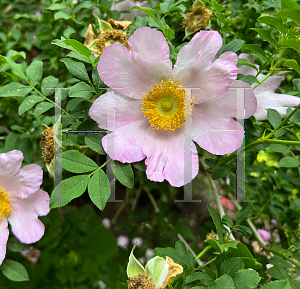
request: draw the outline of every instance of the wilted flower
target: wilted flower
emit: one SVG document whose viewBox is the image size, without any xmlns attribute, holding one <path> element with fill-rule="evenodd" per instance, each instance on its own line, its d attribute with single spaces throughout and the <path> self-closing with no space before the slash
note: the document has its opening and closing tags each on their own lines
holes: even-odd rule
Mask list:
<svg viewBox="0 0 300 289">
<path fill-rule="evenodd" d="M 202 6 L 198 6 L 196 7 L 192 6 L 191 8 L 191 12 L 187 14 L 182 14 L 185 19 L 182 23 L 182 27 L 185 28 L 185 38 L 190 35 L 193 34 L 198 31 L 206 29 L 210 29 L 210 20 L 213 14 L 212 11 Z"/>
<path fill-rule="evenodd" d="M 43 173 L 41 167 L 35 164 L 27 165 L 20 169 L 23 158 L 23 153 L 17 150 L 0 154 L 0 265 L 5 258 L 6 248 L 9 233 L 8 226 L 8 221 L 14 234 L 22 243 L 33 243 L 38 241 L 44 235 L 44 225 L 37 217 L 47 215 L 50 210 L 49 205 L 49 195 L 44 191 L 40 189 Z"/>
<path fill-rule="evenodd" d="M 138 1 L 136 2 L 134 2 L 130 0 L 124 0 L 126 1 L 118 2 L 116 5 L 116 10 L 120 12 L 122 12 L 120 16 L 119 20 L 124 20 L 131 21 L 133 22 L 136 16 L 140 16 L 143 17 L 147 16 L 147 14 L 137 9 L 132 9 L 130 8 L 134 6 L 145 7 L 149 7 L 151 6 L 147 3 Z"/>
<path fill-rule="evenodd" d="M 274 109 L 278 111 L 282 117 L 286 117 L 286 111 L 288 107 L 294 108 L 300 104 L 300 98 L 291 95 L 275 93 L 275 90 L 279 87 L 280 83 L 284 80 L 284 76 L 270 76 L 256 88 L 254 90 L 255 95 L 257 99 L 257 109 L 254 114 L 255 118 L 259 121 L 267 119 L 267 109 L 269 108 Z M 238 71 L 239 74 L 256 76 L 257 72 L 254 68 L 246 65 L 240 67 Z M 254 63 L 254 56 L 247 54 L 243 53 L 239 55 L 239 58 L 243 58 L 248 60 L 249 62 Z M 257 78 L 260 82 L 265 75 L 261 74 Z M 257 64 L 256 66 L 258 69 L 259 67 Z"/>
<path fill-rule="evenodd" d="M 42 137 L 41 139 L 42 147 L 42 151 L 44 159 L 44 161 L 46 164 L 50 164 L 54 157 L 54 133 L 53 128 L 47 128 L 41 133 Z"/>
<path fill-rule="evenodd" d="M 270 241 L 271 240 L 271 236 L 270 231 L 265 230 L 261 229 L 259 229 L 257 230 L 260 235 L 267 241 Z"/>
<path fill-rule="evenodd" d="M 30 248 L 26 250 L 21 252 L 21 253 L 26 259 L 32 263 L 37 264 L 38 262 L 39 257 L 41 253 L 40 250 L 37 249 L 31 246 Z"/>
<path fill-rule="evenodd" d="M 115 21 L 111 18 L 108 22 L 98 19 L 100 29 L 100 33 L 97 38 L 92 25 L 93 24 L 89 24 L 85 39 L 84 45 L 89 48 L 95 57 L 99 57 L 106 47 L 114 43 L 122 43 L 125 47 L 129 48 L 127 37 L 125 31 L 119 30 L 119 28 L 125 30 L 133 22 L 125 21 Z"/>
<path fill-rule="evenodd" d="M 174 262 L 171 258 L 167 256 L 166 259 L 157 256 L 149 260 L 144 268 L 141 263 L 137 260 L 133 254 L 134 247 L 131 252 L 128 263 L 127 267 L 128 285 L 128 289 L 163 289 L 167 286 L 170 281 L 170 278 L 182 273 L 183 271 L 182 266 Z"/>
<path fill-rule="evenodd" d="M 166 40 L 160 31 L 146 27 L 136 30 L 128 40 L 131 49 L 131 53 L 123 45 L 115 44 L 108 46 L 101 55 L 98 65 L 98 72 L 104 83 L 117 91 L 103 94 L 94 102 L 89 112 L 90 117 L 97 122 L 100 128 L 113 131 L 102 139 L 102 144 L 107 153 L 107 140 L 114 138 L 114 157 L 109 153 L 110 157 L 121 162 L 126 163 L 141 161 L 146 157 L 145 163 L 147 167 L 146 173 L 149 180 L 161 182 L 166 179 L 172 186 L 179 187 L 189 182 L 197 175 L 199 167 L 197 150 L 195 144 L 191 141 L 191 176 L 185 176 L 184 168 L 185 152 L 185 138 L 188 137 L 196 142 L 204 149 L 214 154 L 221 155 L 231 153 L 242 145 L 244 136 L 242 126 L 232 119 L 237 116 L 237 94 L 235 89 L 227 90 L 237 76 L 237 55 L 232 52 L 225 52 L 215 61 L 215 56 L 222 44 L 222 39 L 219 33 L 215 31 L 202 31 L 196 34 L 190 42 L 179 51 L 177 61 L 173 69 L 169 54 L 169 48 Z M 256 100 L 252 91 L 248 89 L 245 93 L 246 105 L 246 117 L 251 116 L 256 108 Z M 111 115 L 107 110 L 107 105 L 115 108 L 114 126 L 107 121 Z M 191 128 L 185 129 L 185 125 L 188 119 L 192 121 Z M 236 80 L 233 85 L 237 87 L 245 84 Z M 194 88 L 192 97 L 186 88 Z"/>
</svg>

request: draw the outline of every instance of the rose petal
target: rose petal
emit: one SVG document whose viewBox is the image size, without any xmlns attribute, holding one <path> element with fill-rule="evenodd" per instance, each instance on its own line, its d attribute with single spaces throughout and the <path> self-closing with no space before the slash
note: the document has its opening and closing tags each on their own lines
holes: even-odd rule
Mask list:
<svg viewBox="0 0 300 289">
<path fill-rule="evenodd" d="M 238 70 L 238 74 L 249 75 L 251 75 L 256 76 L 257 72 L 257 70 L 247 65 L 242 65 Z M 252 55 L 244 53 L 242 53 L 237 57 L 239 58 L 243 58 L 247 60 L 251 63 L 255 64 L 255 65 L 259 70 L 259 66 L 254 63 L 254 57 Z"/>
<path fill-rule="evenodd" d="M 132 54 L 128 51 L 126 47 L 121 44 L 114 44 L 107 47 L 101 55 L 98 65 L 98 70 L 100 77 L 104 82 L 105 84 L 119 92 L 133 98 L 140 99 L 144 97 L 148 91 L 152 90 L 151 86 L 158 84 L 163 80 L 166 81 L 170 79 L 172 75 L 172 64 L 169 58 L 169 47 L 162 33 L 154 29 L 144 27 L 136 30 L 133 35 L 129 38 L 128 42 L 131 46 Z"/>
<path fill-rule="evenodd" d="M 5 257 L 6 253 L 6 247 L 9 234 L 7 219 L 6 218 L 4 219 L 0 219 L 0 265 L 1 265 Z"/>
<path fill-rule="evenodd" d="M 165 178 L 173 187 L 179 187 L 188 183 L 197 175 L 199 167 L 198 160 L 198 155 L 196 147 L 191 140 L 191 155 L 192 161 L 191 173 L 185 171 L 184 161 L 185 159 L 185 131 L 183 127 L 177 129 L 174 131 L 154 130 L 149 128 L 142 146 L 143 153 L 147 155 L 145 162 L 147 166 L 146 172 L 147 178 L 153 181 L 162 182 Z"/>
<path fill-rule="evenodd" d="M 16 174 L 18 173 L 21 167 L 23 159 L 23 155 L 22 151 L 14 150 L 9 152 L 0 154 L 0 189 L 1 187 L 1 181 L 6 179 L 6 178 Z"/>
<path fill-rule="evenodd" d="M 255 89 L 255 94 L 262 93 L 266 91 L 272 92 L 276 92 L 275 91 L 279 86 L 284 79 L 286 77 L 282 76 L 270 76 L 264 81 L 256 88 Z M 264 77 L 264 75 L 261 75 L 261 77 Z"/>
<path fill-rule="evenodd" d="M 218 98 L 201 104 L 195 105 L 193 109 L 192 138 L 193 140 L 197 142 L 199 146 L 213 154 L 220 155 L 231 153 L 238 149 L 242 145 L 244 136 L 244 129 L 240 124 L 228 117 L 228 113 L 219 109 L 218 106 Z"/>
<path fill-rule="evenodd" d="M 26 243 L 32 243 L 36 242 L 41 239 L 44 233 L 44 225 L 38 218 L 39 214 L 40 216 L 46 215 L 49 211 L 49 201 L 50 199 L 48 194 L 42 190 L 38 190 L 36 193 L 30 194 L 27 198 L 23 199 L 16 198 L 12 198 L 12 205 L 11 203 L 12 210 L 8 216 L 8 220 L 12 227 L 12 231 L 21 242 Z"/>
</svg>

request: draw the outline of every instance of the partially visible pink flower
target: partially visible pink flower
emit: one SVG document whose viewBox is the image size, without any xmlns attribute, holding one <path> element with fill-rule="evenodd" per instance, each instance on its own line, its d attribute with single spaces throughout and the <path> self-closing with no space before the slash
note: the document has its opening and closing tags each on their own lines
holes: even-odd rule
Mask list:
<svg viewBox="0 0 300 289">
<path fill-rule="evenodd" d="M 98 72 L 104 83 L 117 91 L 107 93 L 98 98 L 93 104 L 89 112 L 90 117 L 97 122 L 100 128 L 113 131 L 102 139 L 103 148 L 108 152 L 108 141 L 114 139 L 114 156 L 109 153 L 110 157 L 124 163 L 128 163 L 140 161 L 146 158 L 145 163 L 147 167 L 146 172 L 148 179 L 160 182 L 166 180 L 173 186 L 178 187 L 190 182 L 197 175 L 199 167 L 197 150 L 195 144 L 191 142 L 191 154 L 187 157 L 185 147 L 185 139 L 189 138 L 198 143 L 200 147 L 216 155 L 230 154 L 242 145 L 244 136 L 243 127 L 233 119 L 237 114 L 237 90 L 228 88 L 246 86 L 243 82 L 235 81 L 237 74 L 237 55 L 232 52 L 225 52 L 216 61 L 215 56 L 222 45 L 222 39 L 219 33 L 215 31 L 202 31 L 196 34 L 189 43 L 180 49 L 174 69 L 170 57 L 169 46 L 163 34 L 155 29 L 145 27 L 136 30 L 128 41 L 131 51 L 119 44 L 112 44 L 105 49 L 100 58 L 98 65 Z M 246 118 L 252 115 L 256 109 L 256 100 L 252 90 L 248 88 L 245 92 L 246 112 Z M 113 122 L 107 121 L 111 115 L 106 107 L 115 107 L 115 115 Z M 187 158 L 191 161 L 190 174 L 185 174 L 185 168 L 184 163 Z M 190 118 L 192 123 L 190 128 L 185 129 L 186 120 Z M 188 92 L 187 88 L 193 88 L 192 97 Z"/>
<path fill-rule="evenodd" d="M 230 200 L 224 197 L 222 197 L 221 202 L 222 205 L 230 209 L 233 209 L 234 207 L 233 203 L 231 202 L 230 201 Z"/>
<path fill-rule="evenodd" d="M 288 107 L 294 108 L 300 104 L 300 98 L 295 96 L 284 94 L 279 94 L 274 91 L 279 87 L 281 82 L 284 80 L 285 76 L 270 76 L 261 84 L 253 90 L 257 99 L 257 109 L 254 114 L 255 118 L 259 121 L 267 119 L 267 108 L 275 109 L 279 112 L 282 117 L 286 117 L 286 111 Z M 254 68 L 245 65 L 240 67 L 238 71 L 239 74 L 250 75 L 256 76 L 257 72 Z M 247 54 L 243 53 L 239 55 L 239 58 L 243 58 L 248 60 L 249 62 L 254 63 L 254 56 Z M 260 81 L 265 75 L 261 74 L 256 78 Z M 258 69 L 259 67 L 257 64 L 256 66 Z M 254 86 L 255 84 L 251 85 Z"/>
<path fill-rule="evenodd" d="M 21 253 L 26 259 L 32 263 L 37 264 L 38 262 L 39 257 L 41 253 L 40 250 L 37 249 L 33 247 L 30 247 L 30 248 L 26 250 L 21 252 Z"/>
<path fill-rule="evenodd" d="M 130 8 L 134 6 L 145 7 L 149 7 L 151 6 L 147 3 L 138 1 L 136 2 L 134 2 L 130 0 L 124 0 L 126 1 L 118 2 L 116 5 L 116 10 L 120 12 L 124 12 L 125 13 L 121 13 L 119 20 L 125 20 L 133 22 L 136 16 L 140 16 L 143 17 L 147 16 L 147 14 L 137 9 L 132 9 Z"/>
<path fill-rule="evenodd" d="M 267 231 L 262 229 L 258 229 L 258 233 L 267 241 L 270 241 L 271 240 L 271 236 L 270 231 Z"/>
<path fill-rule="evenodd" d="M 271 222 L 273 224 L 276 226 L 278 226 L 278 224 L 276 220 L 274 219 L 272 219 Z"/>
<path fill-rule="evenodd" d="M 50 198 L 48 194 L 39 188 L 42 182 L 43 172 L 40 166 L 34 164 L 25 166 L 20 170 L 23 158 L 23 153 L 17 150 L 0 154 L 0 265 L 3 261 L 6 253 L 6 245 L 9 233 L 8 226 L 8 221 L 14 234 L 22 243 L 33 243 L 38 241 L 44 235 L 44 225 L 37 217 L 47 215 L 50 210 L 49 205 Z"/>
</svg>

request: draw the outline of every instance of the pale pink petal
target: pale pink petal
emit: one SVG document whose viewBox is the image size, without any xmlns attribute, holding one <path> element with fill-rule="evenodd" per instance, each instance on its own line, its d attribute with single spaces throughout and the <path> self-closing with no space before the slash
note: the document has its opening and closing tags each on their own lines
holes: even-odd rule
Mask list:
<svg viewBox="0 0 300 289">
<path fill-rule="evenodd" d="M 89 115 L 92 119 L 96 121 L 101 129 L 106 129 L 112 131 L 123 126 L 127 124 L 144 118 L 142 108 L 142 102 L 139 100 L 133 99 L 117 92 L 107 92 L 95 100 L 89 111 Z"/>
<path fill-rule="evenodd" d="M 117 93 L 109 92 L 96 99 L 92 106 L 89 113 L 90 117 L 96 121 L 100 128 L 113 131 L 102 139 L 102 143 L 105 150 L 111 158 L 123 162 L 132 162 L 139 161 L 145 158 L 145 156 L 141 150 L 142 142 L 148 129 L 150 126 L 148 119 L 144 117 L 142 109 L 142 102 Z M 109 139 L 109 147 L 111 148 L 113 142 L 113 154 L 107 147 L 107 142 Z M 106 108 L 112 108 L 111 112 Z M 113 118 L 110 121 L 109 117 Z"/>
<path fill-rule="evenodd" d="M 143 143 L 143 151 L 147 156 L 145 163 L 147 166 L 146 172 L 147 178 L 153 181 L 163 182 L 166 179 L 172 186 L 179 187 L 188 183 L 197 175 L 199 167 L 198 159 L 198 155 L 196 147 L 192 141 L 191 142 L 192 163 L 191 170 L 191 175 L 187 172 L 188 179 L 185 180 L 184 173 L 185 149 L 184 142 L 185 144 L 185 139 L 184 126 L 173 131 L 169 130 L 166 131 L 162 130 L 156 130 L 149 128 Z"/>
<path fill-rule="evenodd" d="M 265 109 L 269 108 L 274 109 L 278 111 L 282 117 L 286 117 L 286 109 L 289 107 L 293 108 L 294 107 L 298 106 L 300 103 L 300 99 L 299 97 L 283 94 L 278 94 L 273 92 L 267 91 L 260 92 L 258 93 L 254 89 L 257 100 L 257 109 L 255 113 L 254 114 L 255 118 L 259 121 L 268 119 L 267 118 L 267 110 Z"/>
<path fill-rule="evenodd" d="M 23 155 L 22 151 L 14 150 L 9 152 L 0 154 L 0 189 L 1 187 L 1 181 L 10 176 L 18 173 L 21 167 L 23 159 Z"/>
<path fill-rule="evenodd" d="M 6 253 L 6 246 L 9 234 L 7 219 L 6 218 L 4 219 L 0 219 L 0 265 L 1 265 L 5 257 Z"/>
<path fill-rule="evenodd" d="M 238 74 L 249 75 L 251 75 L 256 76 L 257 72 L 257 70 L 249 66 L 245 65 L 242 65 L 238 70 Z M 251 63 L 254 64 L 254 57 L 252 55 L 244 53 L 242 53 L 237 57 L 239 58 L 243 58 L 247 60 Z M 256 67 L 259 68 L 259 66 L 255 64 Z"/>
<path fill-rule="evenodd" d="M 135 17 L 138 16 L 144 17 L 148 15 L 147 14 L 137 9 L 129 9 L 134 6 L 145 7 L 149 7 L 151 6 L 147 3 L 136 1 L 138 2 L 134 2 L 130 0 L 126 0 L 116 4 L 116 10 L 120 12 L 124 12 L 126 13 L 121 13 L 119 20 L 124 20 L 131 21 L 133 22 Z"/>
<path fill-rule="evenodd" d="M 271 240 L 271 236 L 270 232 L 262 229 L 259 229 L 257 230 L 258 232 L 266 241 L 270 241 Z"/>
<path fill-rule="evenodd" d="M 43 175 L 43 171 L 40 166 L 35 164 L 31 164 L 23 167 L 18 173 L 13 174 L 9 176 L 5 179 L 1 178 L 0 181 L 0 186 L 6 193 L 10 193 L 11 197 L 18 197 L 25 198 L 29 195 L 37 191 L 42 183 Z"/>
<path fill-rule="evenodd" d="M 100 77 L 106 85 L 119 92 L 135 99 L 140 99 L 144 97 L 148 91 L 152 90 L 151 86 L 161 83 L 162 80 L 167 81 L 172 77 L 172 64 L 169 58 L 169 47 L 162 33 L 154 29 L 148 27 L 144 27 L 136 30 L 128 41 L 131 46 L 132 54 L 131 54 L 126 47 L 121 44 L 112 44 L 105 49 L 100 58 L 98 65 L 98 70 Z"/>
<path fill-rule="evenodd" d="M 50 199 L 48 194 L 42 190 L 38 190 L 38 191 L 32 194 L 28 197 L 24 199 L 12 198 L 12 205 L 11 203 L 12 210 L 8 216 L 8 220 L 12 227 L 12 231 L 19 240 L 24 243 L 32 243 L 36 242 L 41 239 L 44 233 L 45 228 L 42 222 L 38 218 L 39 214 L 40 216 L 46 215 L 49 211 L 49 201 Z"/>
<path fill-rule="evenodd" d="M 197 142 L 199 146 L 213 154 L 220 155 L 231 153 L 238 149 L 242 145 L 244 136 L 244 128 L 238 123 L 229 117 L 228 113 L 225 110 L 221 111 L 218 107 L 218 99 L 211 100 L 204 103 L 195 105 L 193 108 L 192 139 Z"/>
<path fill-rule="evenodd" d="M 117 160 L 123 163 L 128 163 L 140 161 L 147 156 L 142 152 L 142 143 L 145 137 L 147 131 L 150 126 L 148 119 L 143 117 L 140 120 L 132 122 L 116 129 L 113 133 L 106 135 L 102 140 L 103 147 L 105 151 L 112 159 Z M 113 143 L 113 150 L 114 158 L 113 156 L 108 148 L 108 145 Z"/>
<path fill-rule="evenodd" d="M 256 95 L 259 93 L 267 91 L 271 92 L 275 92 L 275 90 L 279 87 L 281 83 L 284 79 L 286 77 L 282 76 L 270 76 L 264 81 L 256 88 L 255 89 L 255 93 Z M 261 75 L 262 77 L 265 75 Z M 260 78 L 259 80 L 261 80 Z"/>
</svg>

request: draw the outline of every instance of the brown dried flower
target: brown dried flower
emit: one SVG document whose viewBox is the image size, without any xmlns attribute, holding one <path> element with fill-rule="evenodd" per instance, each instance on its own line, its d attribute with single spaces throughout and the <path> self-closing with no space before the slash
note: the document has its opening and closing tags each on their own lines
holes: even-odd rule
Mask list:
<svg viewBox="0 0 300 289">
<path fill-rule="evenodd" d="M 43 156 L 44 158 L 44 162 L 49 165 L 54 157 L 54 133 L 53 128 L 49 128 L 47 129 L 46 129 L 41 133 L 42 137 L 41 139 Z"/>
</svg>

